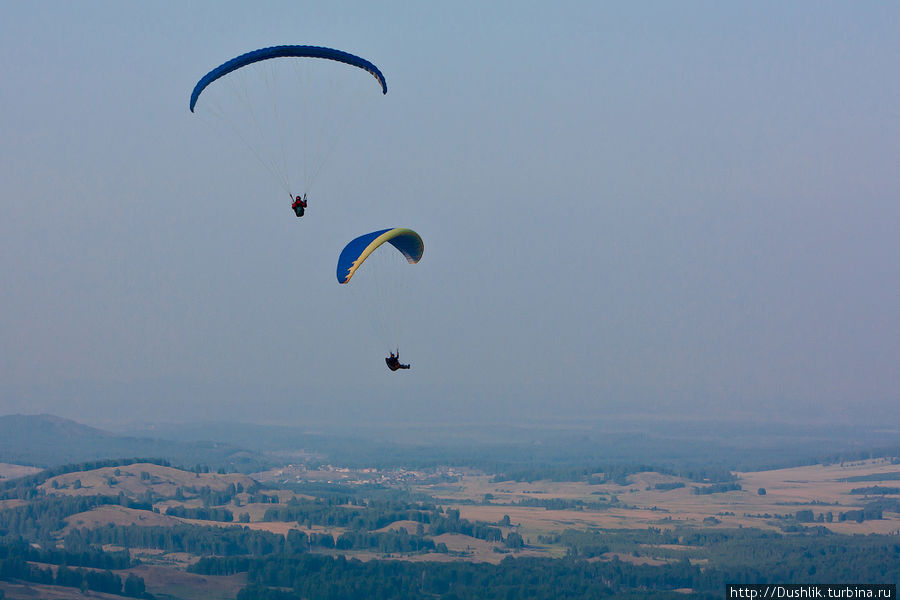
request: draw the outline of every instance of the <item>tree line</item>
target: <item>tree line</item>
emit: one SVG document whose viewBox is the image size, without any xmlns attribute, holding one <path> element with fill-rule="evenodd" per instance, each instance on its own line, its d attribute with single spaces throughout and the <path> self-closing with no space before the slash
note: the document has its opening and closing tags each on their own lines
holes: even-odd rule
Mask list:
<svg viewBox="0 0 900 600">
<path fill-rule="evenodd" d="M 130 573 L 125 579 L 111 572 L 109 568 L 127 568 L 130 564 L 127 553 L 109 555 L 99 550 L 82 553 L 73 553 L 54 550 L 42 550 L 33 548 L 23 540 L 0 546 L 0 580 L 18 580 L 41 584 L 80 588 L 82 592 L 94 591 L 139 598 L 153 598 L 145 591 L 145 581 L 140 577 Z M 33 563 L 55 564 L 59 566 L 55 569 L 39 566 Z"/>
</svg>

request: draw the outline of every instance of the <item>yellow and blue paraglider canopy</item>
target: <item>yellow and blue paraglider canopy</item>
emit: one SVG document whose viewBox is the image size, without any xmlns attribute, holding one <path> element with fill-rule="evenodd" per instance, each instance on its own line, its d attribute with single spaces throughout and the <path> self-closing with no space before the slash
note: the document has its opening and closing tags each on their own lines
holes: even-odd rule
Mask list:
<svg viewBox="0 0 900 600">
<path fill-rule="evenodd" d="M 389 228 L 359 236 L 347 244 L 340 254 L 337 266 L 337 279 L 340 284 L 348 283 L 356 271 L 362 264 L 378 247 L 387 242 L 403 254 L 410 264 L 415 264 L 420 260 L 424 252 L 424 244 L 420 236 L 414 231 L 404 228 Z"/>
</svg>

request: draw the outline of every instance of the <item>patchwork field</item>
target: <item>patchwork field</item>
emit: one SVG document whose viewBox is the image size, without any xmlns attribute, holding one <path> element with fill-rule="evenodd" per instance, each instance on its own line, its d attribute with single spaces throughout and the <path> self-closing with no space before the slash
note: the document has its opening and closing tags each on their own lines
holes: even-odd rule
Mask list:
<svg viewBox="0 0 900 600">
<path fill-rule="evenodd" d="M 232 598 L 248 583 L 248 575 L 210 569 L 201 556 L 251 556 L 261 547 L 267 555 L 343 556 L 364 561 L 381 560 L 442 563 L 456 562 L 501 564 L 509 556 L 558 558 L 573 554 L 592 562 L 619 561 L 649 568 L 687 560 L 694 565 L 711 565 L 716 555 L 704 554 L 706 542 L 689 541 L 718 528 L 724 538 L 759 545 L 759 529 L 789 533 L 779 539 L 817 539 L 815 530 L 804 534 L 805 528 L 823 527 L 835 533 L 900 535 L 900 467 L 890 459 L 735 473 L 733 482 L 699 482 L 659 472 L 619 473 L 614 484 L 599 473 L 584 482 L 503 481 L 472 471 L 442 472 L 440 479 L 425 471 L 395 471 L 391 477 L 400 482 L 372 484 L 353 479 L 353 473 L 336 489 L 291 484 L 290 489 L 272 489 L 248 476 L 190 472 L 146 463 L 73 472 L 46 479 L 35 499 L 55 512 L 74 507 L 55 521 L 47 519 L 47 539 L 61 547 L 92 537 L 107 553 L 127 549 L 133 562 L 116 571 L 123 579 L 131 573 L 144 580 L 147 591 L 158 598 L 199 599 Z M 73 598 L 82 592 L 29 580 L 0 583 L 6 598 Z M 0 501 L 0 511 L 24 511 L 33 500 L 14 498 Z M 5 526 L 31 531 L 44 522 L 9 518 Z M 148 535 L 132 527 L 160 527 Z M 854 536 L 843 543 L 857 544 L 861 536 Z M 322 496 L 310 496 L 310 490 L 322 490 Z M 86 530 L 67 538 L 74 528 Z M 107 597 L 91 590 L 92 597 Z"/>
<path fill-rule="evenodd" d="M 842 464 L 816 465 L 766 471 L 736 473 L 741 489 L 701 495 L 695 491 L 708 485 L 657 472 L 644 472 L 628 476 L 627 484 L 541 481 L 531 482 L 493 481 L 489 475 L 462 474 L 456 482 L 413 486 L 413 490 L 435 497 L 443 507 L 458 509 L 463 519 L 494 524 L 507 536 L 512 531 L 519 533 L 528 545 L 527 553 L 558 554 L 559 549 L 537 543 L 537 537 L 567 530 L 673 528 L 683 526 L 703 528 L 751 528 L 777 530 L 799 511 L 811 511 L 814 524 L 843 534 L 900 533 L 900 514 L 884 511 L 881 519 L 864 520 L 840 519 L 841 513 L 860 510 L 875 497 L 850 491 L 879 486 L 887 489 L 900 475 L 900 467 L 885 459 Z M 41 486 L 49 494 L 139 494 L 149 492 L 174 495 L 176 488 L 224 490 L 233 484 L 253 488 L 255 481 L 242 475 L 195 474 L 156 465 L 137 464 L 116 469 L 108 468 L 53 477 Z M 232 527 L 238 523 L 166 516 L 167 507 L 197 508 L 202 505 L 197 497 L 180 500 L 168 499 L 154 503 L 155 512 L 106 505 L 69 517 L 63 535 L 72 527 L 94 527 L 106 525 L 168 526 L 183 523 L 221 527 Z M 248 503 L 248 494 L 238 494 L 224 509 L 250 517 L 243 527 L 285 535 L 292 529 L 307 533 L 327 533 L 337 538 L 348 529 L 334 526 L 304 527 L 295 522 L 270 522 L 262 520 L 271 503 Z M 446 544 L 451 558 L 495 562 L 504 558 L 504 545 L 457 534 L 444 534 L 433 539 Z M 399 521 L 380 528 L 378 532 L 398 531 L 402 527 L 412 535 L 419 524 L 413 521 Z M 309 496 L 274 489 L 280 504 Z M 899 497 L 891 494 L 878 494 L 878 498 Z M 429 559 L 427 555 L 415 555 L 415 560 Z"/>
<path fill-rule="evenodd" d="M 875 495 L 851 494 L 851 490 L 879 485 L 886 488 L 900 475 L 900 466 L 883 459 L 848 464 L 817 465 L 758 472 L 737 473 L 740 490 L 708 494 L 695 494 L 694 489 L 705 485 L 658 473 L 641 473 L 631 476 L 625 486 L 609 483 L 595 485 L 578 482 L 493 482 L 490 477 L 481 475 L 463 476 L 458 483 L 430 486 L 418 486 L 418 490 L 444 499 L 447 506 L 459 509 L 463 518 L 498 523 L 506 514 L 524 537 L 566 529 L 640 529 L 650 527 L 672 528 L 677 525 L 726 528 L 741 527 L 778 529 L 778 516 L 793 515 L 800 510 L 810 510 L 816 518 L 832 513 L 833 521 L 815 522 L 837 533 L 900 533 L 900 514 L 885 511 L 882 519 L 859 522 L 852 520 L 839 521 L 839 513 L 862 509 Z M 521 503 L 546 501 L 553 499 L 598 503 L 616 499 L 620 505 L 615 507 L 553 510 L 542 506 L 528 506 Z M 684 484 L 672 489 L 657 489 L 659 485 Z M 896 494 L 878 494 L 878 498 L 898 498 Z"/>
</svg>

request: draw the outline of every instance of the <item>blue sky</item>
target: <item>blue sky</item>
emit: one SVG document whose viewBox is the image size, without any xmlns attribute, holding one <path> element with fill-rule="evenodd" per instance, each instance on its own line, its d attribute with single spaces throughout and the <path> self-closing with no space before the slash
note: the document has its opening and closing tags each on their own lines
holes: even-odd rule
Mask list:
<svg viewBox="0 0 900 600">
<path fill-rule="evenodd" d="M 897 416 L 900 349 L 900 203 L 900 36 L 900 8 L 891 2 L 603 3 L 460 2 L 434 3 L 273 2 L 252 6 L 245 3 L 5 2 L 0 20 L 0 149 L 0 412 L 48 412 L 99 424 L 208 418 L 290 423 L 378 420 L 428 421 L 597 419 L 626 414 L 872 422 Z M 389 92 L 337 149 L 302 222 L 292 217 L 282 192 L 242 145 L 216 132 L 187 110 L 190 91 L 205 71 L 244 51 L 277 44 L 325 45 L 365 56 L 385 72 Z M 361 233 L 390 226 L 413 227 L 427 245 L 412 285 L 403 353 L 414 369 L 391 375 L 361 309 L 334 281 L 334 263 L 345 242 Z"/>
</svg>

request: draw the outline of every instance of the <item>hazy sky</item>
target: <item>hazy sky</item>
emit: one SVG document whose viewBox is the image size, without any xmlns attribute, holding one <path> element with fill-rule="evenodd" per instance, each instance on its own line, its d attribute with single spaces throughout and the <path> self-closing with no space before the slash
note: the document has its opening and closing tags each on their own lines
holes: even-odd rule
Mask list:
<svg viewBox="0 0 900 600">
<path fill-rule="evenodd" d="M 591 418 L 628 413 L 881 421 L 900 414 L 900 4 L 892 2 L 422 2 L 0 2 L 0 412 L 47 412 L 99 424 L 208 418 L 287 423 L 377 419 L 432 420 Z M 295 220 L 279 187 L 239 143 L 217 134 L 188 110 L 189 91 L 207 70 L 244 51 L 277 44 L 325 45 L 365 56 L 383 70 L 389 87 L 365 126 L 348 133 L 318 184 L 306 218 Z M 386 371 L 382 348 L 333 273 L 343 243 L 361 233 L 391 226 L 413 227 L 425 240 L 425 257 L 416 268 L 402 356 L 414 368 L 397 374 Z"/>
</svg>

